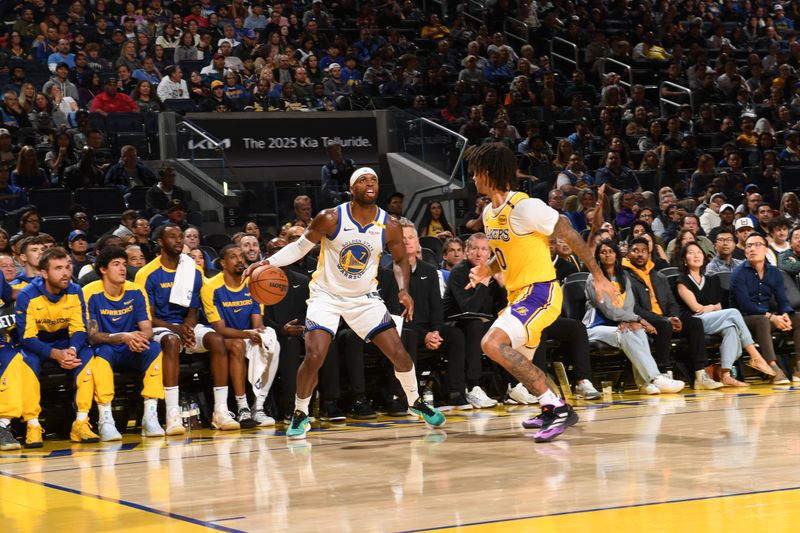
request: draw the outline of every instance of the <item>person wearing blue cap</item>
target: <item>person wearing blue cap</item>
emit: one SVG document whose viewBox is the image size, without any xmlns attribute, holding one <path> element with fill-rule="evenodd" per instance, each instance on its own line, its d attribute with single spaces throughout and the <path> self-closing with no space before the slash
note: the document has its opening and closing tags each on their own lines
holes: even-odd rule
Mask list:
<svg viewBox="0 0 800 533">
<path fill-rule="evenodd" d="M 70 252 L 69 255 L 73 265 L 73 281 L 78 282 L 78 275 L 83 267 L 94 263 L 94 257 L 88 254 L 88 248 L 89 242 L 86 232 L 77 229 L 70 232 L 67 240 L 68 247 Z"/>
</svg>

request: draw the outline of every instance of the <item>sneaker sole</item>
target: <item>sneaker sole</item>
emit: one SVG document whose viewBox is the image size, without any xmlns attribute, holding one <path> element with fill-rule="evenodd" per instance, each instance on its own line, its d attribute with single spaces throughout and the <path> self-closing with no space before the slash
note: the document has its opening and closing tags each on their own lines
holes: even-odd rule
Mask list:
<svg viewBox="0 0 800 533">
<path fill-rule="evenodd" d="M 163 433 L 150 433 L 142 432 L 141 435 L 144 438 L 152 438 L 163 437 L 166 435 L 162 432 Z"/>
<path fill-rule="evenodd" d="M 225 425 L 219 425 L 212 423 L 212 427 L 215 429 L 223 431 L 233 431 L 241 429 L 240 423 L 236 422 L 235 425 L 233 423 Z"/>
<path fill-rule="evenodd" d="M 78 443 L 88 443 L 86 444 L 92 443 L 90 444 L 99 443 L 100 441 L 100 437 L 94 438 L 81 439 L 80 437 L 71 434 L 69 439 L 73 442 Z"/>
<path fill-rule="evenodd" d="M 11 444 L 0 446 L 0 451 L 12 451 L 21 449 L 21 445 L 17 443 L 16 445 L 12 444 Z"/>
<path fill-rule="evenodd" d="M 25 449 L 36 449 L 44 447 L 42 442 L 37 442 L 35 443 L 25 443 L 24 446 Z"/>
<path fill-rule="evenodd" d="M 243 429 L 251 429 L 257 427 L 257 423 L 253 420 L 249 420 L 251 421 L 239 421 L 240 428 Z"/>
<path fill-rule="evenodd" d="M 179 427 L 172 428 L 168 428 L 166 431 L 166 436 L 181 436 L 186 434 L 186 428 L 182 426 L 177 426 Z"/>
<path fill-rule="evenodd" d="M 100 442 L 108 442 L 121 441 L 123 436 L 119 435 L 118 436 L 114 436 L 106 438 L 102 437 L 100 438 Z"/>
</svg>

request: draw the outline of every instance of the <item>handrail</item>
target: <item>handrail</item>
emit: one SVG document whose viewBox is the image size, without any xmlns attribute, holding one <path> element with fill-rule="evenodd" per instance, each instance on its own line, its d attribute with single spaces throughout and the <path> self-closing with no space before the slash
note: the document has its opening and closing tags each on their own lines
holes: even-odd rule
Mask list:
<svg viewBox="0 0 800 533">
<path fill-rule="evenodd" d="M 512 38 L 520 42 L 524 45 L 529 43 L 530 32 L 530 28 L 528 24 L 521 20 L 511 17 L 506 17 L 503 22 L 503 32 L 504 36 L 508 38 Z M 525 29 L 525 36 L 524 38 L 508 30 L 509 23 L 514 23 L 512 24 L 518 25 Z"/>
<path fill-rule="evenodd" d="M 184 119 L 179 123 L 175 125 L 177 130 L 184 129 L 182 130 L 188 129 L 208 142 L 210 147 L 215 150 L 223 151 L 225 147 L 220 141 L 211 136 L 206 132 L 188 120 Z"/>
<path fill-rule="evenodd" d="M 628 74 L 628 82 L 620 80 L 620 84 L 627 87 L 629 94 L 631 89 L 634 84 L 633 75 L 633 70 L 631 66 L 609 57 L 605 57 L 602 61 L 602 66 L 601 73 L 605 78 L 606 72 L 606 66 L 608 62 L 610 62 L 621 67 L 623 70 L 627 70 Z"/>
<path fill-rule="evenodd" d="M 447 183 L 440 185 L 436 185 L 420 189 L 415 191 L 407 204 L 409 206 L 413 205 L 416 198 L 420 195 L 430 191 L 447 187 L 453 184 L 460 169 L 464 154 L 468 145 L 468 141 L 466 137 L 424 117 L 420 117 L 418 120 L 426 125 L 431 126 L 449 135 L 457 137 L 460 142 L 460 152 Z"/>
<path fill-rule="evenodd" d="M 220 176 L 223 188 L 223 193 L 227 196 L 229 187 L 229 181 L 228 177 L 235 179 L 233 168 L 229 160 L 226 150 L 230 145 L 217 139 L 207 132 L 187 119 L 184 118 L 181 122 L 177 123 L 175 127 L 177 132 L 198 136 L 206 142 L 209 149 L 219 153 L 221 162 Z M 190 160 L 192 164 L 196 166 L 195 150 L 193 146 L 190 150 Z"/>
<path fill-rule="evenodd" d="M 552 66 L 555 62 L 554 59 L 557 58 L 572 64 L 574 69 L 578 69 L 580 64 L 579 49 L 577 45 L 560 37 L 553 37 L 550 41 L 550 61 Z M 573 57 L 571 58 L 560 54 L 554 51 L 556 43 L 564 44 L 573 50 Z"/>
<path fill-rule="evenodd" d="M 660 111 L 662 117 L 666 116 L 664 112 L 664 107 L 666 103 L 675 107 L 679 107 L 684 104 L 663 97 L 661 94 L 662 87 L 668 86 L 684 93 L 688 94 L 690 107 L 694 110 L 694 100 L 692 91 L 688 88 L 668 81 L 663 81 L 659 87 Z"/>
</svg>

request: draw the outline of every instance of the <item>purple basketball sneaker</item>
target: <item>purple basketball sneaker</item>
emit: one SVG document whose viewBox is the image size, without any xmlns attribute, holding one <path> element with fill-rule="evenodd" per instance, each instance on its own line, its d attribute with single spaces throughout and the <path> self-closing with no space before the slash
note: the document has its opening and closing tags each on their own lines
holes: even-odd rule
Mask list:
<svg viewBox="0 0 800 533">
<path fill-rule="evenodd" d="M 541 429 L 535 435 L 535 441 L 540 443 L 551 441 L 566 431 L 567 428 L 577 423 L 579 419 L 578 416 L 569 404 L 564 404 L 560 406 L 544 405 L 540 416 L 542 423 Z"/>
</svg>

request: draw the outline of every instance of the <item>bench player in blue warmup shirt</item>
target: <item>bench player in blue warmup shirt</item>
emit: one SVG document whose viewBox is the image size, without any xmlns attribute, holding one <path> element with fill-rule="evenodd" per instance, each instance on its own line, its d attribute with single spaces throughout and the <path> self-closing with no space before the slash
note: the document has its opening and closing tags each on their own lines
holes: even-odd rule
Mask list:
<svg viewBox="0 0 800 533">
<path fill-rule="evenodd" d="M 153 333 L 149 306 L 146 294 L 141 286 L 126 280 L 127 255 L 121 247 L 107 247 L 102 250 L 94 266 L 101 279 L 93 282 L 82 288 L 87 309 L 89 342 L 93 345 L 95 355 L 94 366 L 95 396 L 98 407 L 98 432 L 102 441 L 120 440 L 121 436 L 115 426 L 111 406 L 115 391 L 113 371 L 120 368 L 137 371 L 142 375 L 143 384 L 141 393 L 144 398 L 144 415 L 142 421 L 142 437 L 163 437 L 165 433 L 158 421 L 157 402 L 164 397 L 162 370 L 162 356 L 160 343 L 152 341 Z"/>
<path fill-rule="evenodd" d="M 245 355 L 247 348 L 247 341 L 258 344 L 262 343 L 260 333 L 265 330 L 261 307 L 253 298 L 243 276 L 246 266 L 242 249 L 235 245 L 227 245 L 220 252 L 220 265 L 223 271 L 207 281 L 200 292 L 205 314 L 210 326 L 223 337 L 229 355 L 230 377 L 237 405 L 237 420 L 242 428 L 261 427 L 274 425 L 275 420 L 264 412 L 264 404 L 276 372 L 279 358 L 277 351 L 269 362 L 267 383 L 258 382 L 254 384 L 255 404 L 252 409 L 248 406 L 245 388 L 246 368 Z"/>
<path fill-rule="evenodd" d="M 43 430 L 37 418 L 41 411 L 39 374 L 44 364 L 54 362 L 66 370 L 72 370 L 75 383 L 75 400 L 77 415 L 70 433 L 71 440 L 78 442 L 99 442 L 99 437 L 92 431 L 88 418 L 88 412 L 91 406 L 94 388 L 92 363 L 93 353 L 88 344 L 85 320 L 85 306 L 81 288 L 71 281 L 72 263 L 66 251 L 60 247 L 47 249 L 42 255 L 39 264 L 41 276 L 33 279 L 17 296 L 16 323 L 26 365 L 23 371 L 24 397 L 23 418 L 27 423 L 26 447 L 41 447 Z"/>
<path fill-rule="evenodd" d="M 169 223 L 161 227 L 157 240 L 160 250 L 160 255 L 140 269 L 134 281 L 144 288 L 149 301 L 154 329 L 154 341 L 161 344 L 163 356 L 163 375 L 166 410 L 166 434 L 170 436 L 185 434 L 179 403 L 179 360 L 181 349 L 190 354 L 210 352 L 215 404 L 212 424 L 216 429 L 231 430 L 239 429 L 240 425 L 227 408 L 228 384 L 228 357 L 222 337 L 211 328 L 198 322 L 201 290 L 203 283 L 202 272 L 198 266 L 193 269 L 194 276 L 188 308 L 170 302 L 170 297 L 184 244 L 183 231 L 179 226 Z"/>
</svg>

